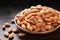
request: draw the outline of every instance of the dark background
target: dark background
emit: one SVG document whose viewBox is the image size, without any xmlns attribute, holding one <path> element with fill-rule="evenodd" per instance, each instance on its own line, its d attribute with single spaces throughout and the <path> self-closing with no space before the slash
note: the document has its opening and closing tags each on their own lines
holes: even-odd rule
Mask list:
<svg viewBox="0 0 60 40">
<path fill-rule="evenodd" d="M 0 38 L 3 40 L 10 40 L 12 39 L 9 39 L 5 37 L 4 37 L 3 33 L 4 31 L 2 29 L 2 25 L 7 22 L 10 23 L 11 23 L 10 20 L 13 19 L 18 12 L 26 8 L 29 8 L 30 6 L 34 6 L 39 4 L 42 5 L 48 6 L 58 10 L 60 11 L 60 1 L 58 0 L 0 0 Z M 16 33 L 14 37 L 12 40 L 56 40 L 60 40 L 60 28 L 54 32 L 48 34 L 40 35 L 42 34 L 38 35 L 34 35 L 26 33 L 28 34 L 24 37 L 22 38 L 20 38 L 18 37 Z M 16 28 L 16 25 L 15 24 L 11 24 L 12 29 L 13 28 Z M 11 27 L 7 27 L 5 30 L 5 31 L 9 28 Z M 21 32 L 21 31 L 20 30 L 20 32 Z"/>
</svg>

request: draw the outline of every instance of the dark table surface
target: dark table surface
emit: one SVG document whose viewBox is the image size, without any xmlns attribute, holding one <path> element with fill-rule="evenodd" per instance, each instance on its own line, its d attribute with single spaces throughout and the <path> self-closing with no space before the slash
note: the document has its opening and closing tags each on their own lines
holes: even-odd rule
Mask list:
<svg viewBox="0 0 60 40">
<path fill-rule="evenodd" d="M 11 25 L 11 27 L 7 27 L 5 30 L 5 31 L 9 29 L 7 28 L 16 28 L 18 27 L 14 24 L 13 23 L 12 25 L 10 21 L 12 19 L 14 19 L 15 15 L 20 11 L 26 8 L 31 7 L 29 6 L 17 6 L 17 4 L 15 5 L 11 5 L 13 4 L 9 5 L 7 4 L 6 6 L 4 3 L 5 6 L 2 5 L 2 7 L 0 7 L 0 36 L 1 40 L 11 40 L 11 39 L 5 37 L 3 34 L 4 31 L 2 29 L 2 25 L 7 22 L 10 23 Z M 27 35 L 21 38 L 18 37 L 17 34 L 14 34 L 14 38 L 12 40 L 60 40 L 60 28 L 55 31 L 51 33 L 42 35 L 41 34 L 39 35 L 34 35 L 26 33 Z M 55 5 L 54 4 L 55 7 L 54 8 L 59 10 L 59 7 Z M 21 32 L 21 30 L 18 31 Z M 52 7 L 53 7 L 53 6 L 52 5 Z"/>
</svg>

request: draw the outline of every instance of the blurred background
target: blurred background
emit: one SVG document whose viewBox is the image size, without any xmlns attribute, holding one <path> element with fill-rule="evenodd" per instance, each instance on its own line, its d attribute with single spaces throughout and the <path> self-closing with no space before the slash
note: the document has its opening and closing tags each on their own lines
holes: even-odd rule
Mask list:
<svg viewBox="0 0 60 40">
<path fill-rule="evenodd" d="M 59 10 L 60 5 L 58 4 L 60 4 L 60 0 L 0 0 L 0 7 L 10 6 L 13 7 L 29 7 L 33 5 L 39 5 L 37 4 L 49 6 Z"/>
</svg>

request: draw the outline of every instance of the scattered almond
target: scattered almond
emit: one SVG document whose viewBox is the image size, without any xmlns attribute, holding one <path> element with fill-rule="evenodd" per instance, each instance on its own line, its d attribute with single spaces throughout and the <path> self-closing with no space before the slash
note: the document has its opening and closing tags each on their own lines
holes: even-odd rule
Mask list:
<svg viewBox="0 0 60 40">
<path fill-rule="evenodd" d="M 14 19 L 12 19 L 11 22 L 14 23 Z"/>
<path fill-rule="evenodd" d="M 9 36 L 9 33 L 8 32 L 4 32 L 5 37 L 6 36 Z"/>
<path fill-rule="evenodd" d="M 6 26 L 4 24 L 2 27 L 3 31 L 4 30 Z"/>
<path fill-rule="evenodd" d="M 17 29 L 15 28 L 13 28 L 13 32 L 17 32 Z"/>
<path fill-rule="evenodd" d="M 3 24 L 7 27 L 10 27 L 10 24 L 8 23 Z"/>
<path fill-rule="evenodd" d="M 10 33 L 12 34 L 9 34 L 9 38 L 13 38 L 14 37 L 14 33 Z"/>
<path fill-rule="evenodd" d="M 23 33 L 19 33 L 18 36 L 21 37 L 25 36 L 27 34 Z"/>
<path fill-rule="evenodd" d="M 6 31 L 9 33 L 12 32 L 12 28 L 10 28 Z"/>
</svg>

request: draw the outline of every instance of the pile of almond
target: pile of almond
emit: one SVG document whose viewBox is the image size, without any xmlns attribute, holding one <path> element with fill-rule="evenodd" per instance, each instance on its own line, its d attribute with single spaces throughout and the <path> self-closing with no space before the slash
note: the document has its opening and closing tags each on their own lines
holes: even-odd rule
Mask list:
<svg viewBox="0 0 60 40">
<path fill-rule="evenodd" d="M 36 6 L 31 6 L 31 8 L 25 9 L 23 11 L 19 12 L 20 13 L 16 16 L 16 20 L 18 21 L 16 21 L 18 25 L 24 29 L 31 31 L 36 31 L 34 32 L 42 31 L 42 32 L 51 30 L 58 26 L 60 22 L 60 13 L 59 15 L 60 12 L 52 8 L 45 6 L 38 5 Z"/>
</svg>

